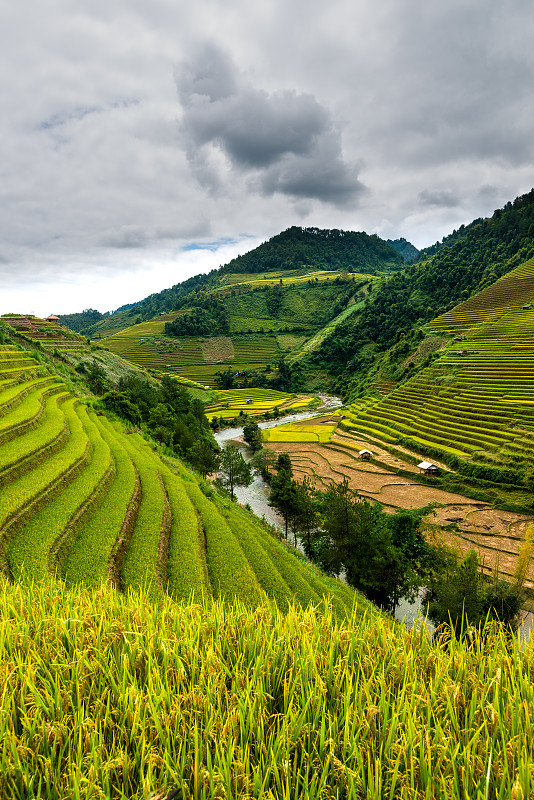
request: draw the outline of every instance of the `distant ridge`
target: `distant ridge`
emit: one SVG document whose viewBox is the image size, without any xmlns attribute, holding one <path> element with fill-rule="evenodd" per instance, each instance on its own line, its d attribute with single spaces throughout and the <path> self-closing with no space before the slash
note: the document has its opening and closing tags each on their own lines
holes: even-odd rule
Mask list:
<svg viewBox="0 0 534 800">
<path fill-rule="evenodd" d="M 292 226 L 245 254 L 237 257 L 221 268 L 220 272 L 244 272 L 249 273 L 264 272 L 283 269 L 291 270 L 305 267 L 309 268 L 356 271 L 370 273 L 375 273 L 382 270 L 397 270 L 403 267 L 404 261 L 400 253 L 377 235 L 333 229 L 305 228 Z"/>
</svg>

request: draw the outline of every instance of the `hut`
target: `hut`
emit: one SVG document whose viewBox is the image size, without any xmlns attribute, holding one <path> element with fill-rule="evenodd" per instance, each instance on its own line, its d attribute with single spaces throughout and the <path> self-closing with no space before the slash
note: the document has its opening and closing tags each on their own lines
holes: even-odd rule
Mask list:
<svg viewBox="0 0 534 800">
<path fill-rule="evenodd" d="M 46 321 L 51 322 L 58 323 L 60 322 L 60 318 L 58 316 L 51 314 L 45 318 Z"/>
<path fill-rule="evenodd" d="M 247 398 L 246 401 L 247 404 L 251 404 L 252 403 L 252 399 L 251 398 Z"/>
<path fill-rule="evenodd" d="M 369 461 L 372 456 L 372 452 L 366 449 L 364 449 L 359 451 L 359 454 L 360 460 L 367 461 Z"/>
<path fill-rule="evenodd" d="M 431 476 L 435 476 L 439 474 L 439 468 L 435 465 L 427 461 L 423 461 L 417 465 L 421 473 Z"/>
<path fill-rule="evenodd" d="M 467 351 L 465 350 L 460 350 L 462 351 L 457 351 L 456 354 L 458 356 L 467 356 Z"/>
<path fill-rule="evenodd" d="M 522 306 L 522 310 L 532 310 L 533 306 L 532 304 L 525 304 Z"/>
</svg>

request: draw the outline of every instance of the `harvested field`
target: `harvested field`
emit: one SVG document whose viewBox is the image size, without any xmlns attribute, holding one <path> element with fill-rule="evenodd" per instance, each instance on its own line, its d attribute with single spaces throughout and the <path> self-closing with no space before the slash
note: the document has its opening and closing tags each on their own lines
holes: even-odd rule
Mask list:
<svg viewBox="0 0 534 800">
<path fill-rule="evenodd" d="M 198 340 L 200 345 L 204 359 L 207 363 L 220 363 L 234 358 L 234 349 L 231 337 L 222 336 Z"/>
<path fill-rule="evenodd" d="M 330 484 L 347 478 L 350 486 L 364 497 L 378 501 L 391 511 L 400 508 L 418 508 L 433 502 L 440 504 L 428 518 L 430 529 L 463 554 L 473 547 L 478 553 L 486 571 L 497 569 L 506 578 L 511 579 L 514 572 L 518 549 L 530 522 L 534 521 L 534 517 L 496 509 L 485 503 L 413 481 L 395 474 L 399 468 L 418 474 L 418 468 L 393 456 L 375 443 L 337 430 L 328 443 L 268 441 L 263 445 L 277 453 L 289 453 L 296 479 L 310 478 L 316 488 L 324 490 Z M 391 467 L 391 471 L 370 462 L 363 462 L 358 459 L 358 450 L 368 448 L 378 461 Z M 534 588 L 534 559 L 526 583 L 527 588 Z"/>
</svg>

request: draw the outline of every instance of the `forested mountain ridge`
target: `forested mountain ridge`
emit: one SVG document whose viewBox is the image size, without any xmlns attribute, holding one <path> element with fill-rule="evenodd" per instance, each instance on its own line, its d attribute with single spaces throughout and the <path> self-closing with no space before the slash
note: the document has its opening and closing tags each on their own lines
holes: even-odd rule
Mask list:
<svg viewBox="0 0 534 800">
<path fill-rule="evenodd" d="M 403 237 L 400 238 L 395 240 L 388 239 L 387 243 L 400 253 L 406 263 L 411 263 L 416 260 L 420 251 Z"/>
<path fill-rule="evenodd" d="M 534 190 L 497 210 L 488 220 L 476 220 L 459 233 L 451 235 L 452 244 L 439 247 L 434 254 L 381 282 L 373 291 L 371 300 L 357 318 L 350 318 L 336 329 L 335 335 L 326 338 L 314 356 L 315 365 L 326 370 L 337 377 L 337 388 L 344 392 L 360 380 L 374 362 L 375 356 L 411 336 L 414 329 L 479 292 L 526 260 L 534 255 Z"/>
<path fill-rule="evenodd" d="M 296 227 L 292 226 L 246 254 L 237 257 L 221 268 L 221 272 L 240 272 L 253 273 L 283 269 L 291 270 L 306 266 L 318 269 L 356 271 L 374 274 L 376 271 L 402 269 L 404 259 L 397 250 L 375 234 L 371 235 L 361 232 Z"/>
<path fill-rule="evenodd" d="M 292 226 L 247 253 L 232 260 L 227 264 L 206 274 L 200 274 L 147 297 L 135 304 L 121 307 L 116 314 L 110 316 L 91 311 L 61 316 L 62 323 L 88 336 L 105 335 L 117 328 L 130 326 L 135 320 L 143 321 L 188 306 L 190 295 L 200 289 L 215 290 L 232 272 L 255 275 L 262 272 L 285 271 L 304 269 L 311 272 L 321 270 L 371 274 L 401 270 L 404 265 L 404 257 L 393 247 L 377 236 L 359 232 L 298 227 Z M 410 246 L 405 240 L 396 240 Z"/>
</svg>

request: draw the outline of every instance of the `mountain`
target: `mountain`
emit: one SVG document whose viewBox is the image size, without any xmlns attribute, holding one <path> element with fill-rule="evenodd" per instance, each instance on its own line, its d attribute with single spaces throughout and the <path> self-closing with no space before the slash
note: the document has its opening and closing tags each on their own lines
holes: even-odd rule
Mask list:
<svg viewBox="0 0 534 800">
<path fill-rule="evenodd" d="M 311 228 L 304 228 L 293 226 L 282 232 L 248 253 L 237 257 L 221 268 L 221 272 L 255 273 L 276 270 L 293 270 L 305 267 L 323 270 L 341 270 L 374 274 L 379 271 L 388 271 L 402 268 L 403 261 L 396 249 L 377 236 L 359 232 Z"/>
<path fill-rule="evenodd" d="M 315 365 L 337 376 L 339 390 L 355 393 L 362 390 L 361 381 L 371 367 L 376 372 L 375 359 L 397 343 L 413 339 L 418 327 L 477 293 L 534 255 L 534 189 L 496 212 L 487 220 L 477 220 L 434 247 L 429 255 L 421 250 L 417 263 L 382 281 L 373 291 L 369 302 L 358 317 L 351 317 L 336 329 L 335 334 L 326 338 L 314 357 Z"/>
<path fill-rule="evenodd" d="M 415 246 L 413 245 L 404 238 L 400 238 L 395 240 L 388 239 L 387 243 L 401 254 L 405 262 L 410 263 L 416 260 L 419 252 Z"/>
</svg>

